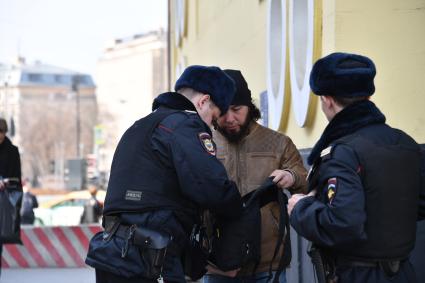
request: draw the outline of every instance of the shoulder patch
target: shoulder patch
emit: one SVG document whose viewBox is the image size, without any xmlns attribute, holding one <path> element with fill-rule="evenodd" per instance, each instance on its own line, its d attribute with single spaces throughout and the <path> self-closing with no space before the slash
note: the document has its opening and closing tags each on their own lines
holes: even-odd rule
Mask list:
<svg viewBox="0 0 425 283">
<path fill-rule="evenodd" d="M 206 151 L 210 154 L 214 156 L 216 155 L 216 149 L 211 137 L 210 134 L 209 134 L 205 132 L 202 132 L 198 134 L 201 144 Z"/>
<path fill-rule="evenodd" d="M 329 204 L 332 204 L 333 199 L 334 199 L 337 192 L 337 178 L 336 177 L 328 179 L 327 191 L 327 195 Z"/>
</svg>

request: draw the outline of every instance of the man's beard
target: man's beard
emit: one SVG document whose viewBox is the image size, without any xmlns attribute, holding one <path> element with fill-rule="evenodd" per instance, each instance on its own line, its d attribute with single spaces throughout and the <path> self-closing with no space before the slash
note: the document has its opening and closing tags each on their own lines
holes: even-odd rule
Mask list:
<svg viewBox="0 0 425 283">
<path fill-rule="evenodd" d="M 225 128 L 221 128 L 219 125 L 217 128 L 217 130 L 231 143 L 237 143 L 243 138 L 249 134 L 249 127 L 252 121 L 248 116 L 244 124 L 240 126 L 240 130 L 237 132 L 227 132 Z"/>
</svg>

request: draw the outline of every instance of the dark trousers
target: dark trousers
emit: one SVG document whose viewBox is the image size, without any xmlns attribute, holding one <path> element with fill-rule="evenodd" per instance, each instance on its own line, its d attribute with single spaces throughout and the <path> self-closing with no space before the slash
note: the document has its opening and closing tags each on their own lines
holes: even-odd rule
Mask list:
<svg viewBox="0 0 425 283">
<path fill-rule="evenodd" d="M 109 272 L 97 269 L 95 269 L 96 271 L 96 283 L 157 283 L 157 280 L 152 280 L 139 277 L 129 278 L 119 276 Z"/>
<path fill-rule="evenodd" d="M 0 278 L 1 276 L 1 272 L 2 258 L 2 253 L 3 245 L 4 244 L 0 243 Z"/>
</svg>

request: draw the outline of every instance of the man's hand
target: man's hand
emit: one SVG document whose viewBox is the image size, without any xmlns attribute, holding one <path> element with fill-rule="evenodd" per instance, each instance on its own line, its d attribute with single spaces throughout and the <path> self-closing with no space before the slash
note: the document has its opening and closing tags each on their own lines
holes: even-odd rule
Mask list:
<svg viewBox="0 0 425 283">
<path fill-rule="evenodd" d="M 270 177 L 274 177 L 273 181 L 279 188 L 284 189 L 289 188 L 293 186 L 295 182 L 295 179 L 292 173 L 287 170 L 274 170 L 270 175 Z"/>
<path fill-rule="evenodd" d="M 0 179 L 0 191 L 2 191 L 6 188 L 7 182 L 7 180 L 6 179 L 2 179 L 1 181 Z"/>
<path fill-rule="evenodd" d="M 228 277 L 232 277 L 232 278 L 236 276 L 240 269 L 240 268 L 235 270 L 227 271 L 223 271 L 211 265 L 207 265 L 207 269 L 208 273 L 212 274 L 216 274 Z"/>
<path fill-rule="evenodd" d="M 309 194 L 306 195 L 302 194 L 295 194 L 291 196 L 292 197 L 288 199 L 288 203 L 287 207 L 288 211 L 288 213 L 290 216 L 293 209 L 298 202 L 299 201 L 304 198 L 307 197 L 311 196 L 315 196 L 316 192 L 316 190 L 312 190 Z"/>
</svg>

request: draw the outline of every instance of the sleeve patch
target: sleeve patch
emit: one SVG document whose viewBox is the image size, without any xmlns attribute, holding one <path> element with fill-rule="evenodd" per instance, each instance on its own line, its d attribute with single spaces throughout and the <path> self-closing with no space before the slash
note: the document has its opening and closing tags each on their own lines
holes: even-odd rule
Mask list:
<svg viewBox="0 0 425 283">
<path fill-rule="evenodd" d="M 199 139 L 204 149 L 210 154 L 214 156 L 216 155 L 216 149 L 211 137 L 208 133 L 204 132 L 198 134 Z"/>
<path fill-rule="evenodd" d="M 327 195 L 329 204 L 332 204 L 332 202 L 336 195 L 337 189 L 337 180 L 335 177 L 333 178 L 328 179 L 327 191 Z"/>
</svg>

